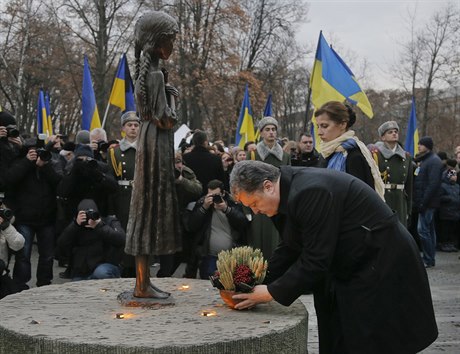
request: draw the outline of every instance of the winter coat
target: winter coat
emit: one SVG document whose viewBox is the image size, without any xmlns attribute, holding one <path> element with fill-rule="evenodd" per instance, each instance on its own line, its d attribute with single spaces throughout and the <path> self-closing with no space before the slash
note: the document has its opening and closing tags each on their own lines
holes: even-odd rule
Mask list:
<svg viewBox="0 0 460 354">
<path fill-rule="evenodd" d="M 374 180 L 372 176 L 371 170 L 365 158 L 358 147 L 348 150 L 345 166 L 345 172 L 361 180 L 367 184 L 374 189 Z M 333 154 L 326 159 L 320 155 L 319 167 L 327 168 L 328 162 L 332 158 Z"/>
<path fill-rule="evenodd" d="M 41 167 L 36 166 L 36 162 L 28 160 L 26 157 L 19 157 L 13 162 L 9 168 L 9 173 L 15 178 L 9 184 L 8 199 L 8 206 L 13 210 L 17 224 L 24 224 L 32 226 L 38 226 L 54 224 L 56 216 L 56 189 L 61 180 L 62 176 L 55 167 L 56 163 L 53 159 Z"/>
<path fill-rule="evenodd" d="M 20 250 L 24 245 L 25 240 L 23 236 L 16 230 L 14 226 L 9 224 L 9 222 L 4 222 L 0 227 L 0 260 L 1 260 L 8 264 L 9 249 L 16 251 Z M 7 226 L 4 229 L 3 226 Z"/>
<path fill-rule="evenodd" d="M 89 277 L 98 265 L 105 263 L 110 263 L 116 266 L 120 264 L 126 239 L 126 235 L 117 219 L 111 216 L 102 219 L 97 226 L 93 229 L 78 225 L 74 220 L 64 230 L 59 238 L 57 243 L 60 254 L 69 256 L 71 263 L 71 277 Z"/>
<path fill-rule="evenodd" d="M 451 220 L 456 221 L 460 220 L 460 186 L 456 183 L 451 182 L 447 177 L 447 171 L 444 171 L 442 176 L 441 193 L 440 199 L 439 218 L 442 220 Z"/>
<path fill-rule="evenodd" d="M 212 216 L 215 208 L 211 205 L 207 210 L 203 207 L 204 197 L 202 197 L 195 205 L 188 220 L 188 229 L 190 232 L 195 234 L 194 241 L 194 248 L 196 248 L 199 255 L 204 256 L 208 255 L 209 249 L 209 242 L 211 235 L 211 228 Z M 240 244 L 245 244 L 245 236 L 247 227 L 249 222 L 245 215 L 241 204 L 234 202 L 230 195 L 225 194 L 224 199 L 228 206 L 228 211 L 225 213 L 230 225 L 232 237 L 235 245 Z"/>
<path fill-rule="evenodd" d="M 438 208 L 440 205 L 440 198 L 441 176 L 444 167 L 439 157 L 434 152 L 430 151 L 427 153 L 416 157 L 415 161 L 419 163 L 419 167 L 414 172 L 415 179 L 414 180 L 414 198 L 413 205 L 416 210 L 423 212 L 428 208 Z"/>
<path fill-rule="evenodd" d="M 192 151 L 183 155 L 184 164 L 188 167 L 193 170 L 197 178 L 201 183 L 203 188 L 202 195 L 206 194 L 207 190 L 207 186 L 210 181 L 216 179 L 222 182 L 226 181 L 221 158 L 209 152 L 205 147 L 201 146 L 195 146 Z"/>
<path fill-rule="evenodd" d="M 108 169 L 117 181 L 118 185 L 116 192 L 110 195 L 110 199 L 108 209 L 110 215 L 116 215 L 118 219 L 119 219 L 124 230 L 126 230 L 128 222 L 132 190 L 132 184 L 134 177 L 136 151 L 133 147 L 123 151 L 119 145 L 118 147 L 109 149 L 108 158 Z M 118 181 L 124 181 L 119 183 Z"/>
<path fill-rule="evenodd" d="M 410 217 L 412 209 L 413 175 L 413 164 L 412 159 L 408 153 L 403 150 L 399 145 L 394 152 L 390 149 L 382 142 L 377 142 L 375 145 L 377 149 L 372 151 L 374 159 L 377 163 L 383 181 L 385 185 L 385 201 L 390 208 L 395 211 L 402 224 L 406 226 Z M 397 184 L 399 186 L 403 185 L 403 189 L 396 188 Z"/>
<path fill-rule="evenodd" d="M 78 204 L 82 199 L 91 199 L 95 201 L 102 215 L 107 215 L 107 196 L 117 191 L 118 184 L 113 175 L 109 173 L 107 164 L 94 160 L 90 162 L 96 165 L 95 167 L 90 164 L 78 162 L 74 158 L 66 165 L 66 172 L 61 182 L 58 187 L 57 192 L 58 201 L 62 209 L 59 218 L 66 226 L 72 219 L 76 213 Z"/>
<path fill-rule="evenodd" d="M 359 180 L 347 174 L 335 171 L 313 168 L 295 168 L 286 166 L 281 168 L 280 187 L 280 202 L 276 218 L 282 241 L 270 260 L 267 279 L 269 292 L 277 302 L 287 306 L 304 293 L 313 292 L 318 320 L 321 353 L 413 353 L 421 351 L 435 340 L 438 334 L 427 275 L 417 247 L 412 237 L 389 208 L 375 192 Z M 342 344 L 341 349 L 333 346 L 338 343 Z"/>
</svg>

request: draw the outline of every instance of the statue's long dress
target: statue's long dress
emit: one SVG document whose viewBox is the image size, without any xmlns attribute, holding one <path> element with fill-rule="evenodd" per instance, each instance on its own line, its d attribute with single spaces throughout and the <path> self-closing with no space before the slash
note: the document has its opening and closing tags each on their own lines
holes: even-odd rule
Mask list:
<svg viewBox="0 0 460 354">
<path fill-rule="evenodd" d="M 153 117 L 141 117 L 142 122 L 137 143 L 136 161 L 133 190 L 132 194 L 129 219 L 127 229 L 126 253 L 133 255 L 162 255 L 173 254 L 181 249 L 181 239 L 179 225 L 179 212 L 175 188 L 173 127 L 175 122 L 175 112 L 168 107 L 166 100 L 164 78 L 162 72 L 157 68 L 150 70 L 146 78 L 148 104 L 155 107 Z M 142 104 L 139 94 L 139 82 L 135 89 L 138 112 Z"/>
</svg>

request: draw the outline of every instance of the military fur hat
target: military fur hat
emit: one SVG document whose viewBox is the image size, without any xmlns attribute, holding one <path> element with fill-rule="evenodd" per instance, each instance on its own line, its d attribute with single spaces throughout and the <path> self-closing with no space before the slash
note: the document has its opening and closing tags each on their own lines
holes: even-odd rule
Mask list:
<svg viewBox="0 0 460 354">
<path fill-rule="evenodd" d="M 396 121 L 388 121 L 386 122 L 385 122 L 378 128 L 378 132 L 379 136 L 383 136 L 385 133 L 387 131 L 391 129 L 396 129 L 399 131 L 400 130 L 398 125 Z"/>
<path fill-rule="evenodd" d="M 278 127 L 279 128 L 277 120 L 272 117 L 268 116 L 265 116 L 267 117 L 262 118 L 259 123 L 258 125 L 259 129 L 259 131 L 262 131 L 265 126 L 270 125 L 274 125 L 278 131 Z"/>
<path fill-rule="evenodd" d="M 127 122 L 132 121 L 140 122 L 140 118 L 137 115 L 135 111 L 126 111 L 121 117 L 121 125 L 124 126 Z"/>
</svg>

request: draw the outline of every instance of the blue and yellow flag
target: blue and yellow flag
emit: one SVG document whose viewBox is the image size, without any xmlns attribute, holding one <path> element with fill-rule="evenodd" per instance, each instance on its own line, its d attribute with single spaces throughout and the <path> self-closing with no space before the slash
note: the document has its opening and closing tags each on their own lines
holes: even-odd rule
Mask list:
<svg viewBox="0 0 460 354">
<path fill-rule="evenodd" d="M 270 93 L 267 98 L 267 99 L 264 110 L 263 117 L 267 117 L 268 116 L 273 117 L 272 110 L 272 94 Z"/>
<path fill-rule="evenodd" d="M 83 77 L 82 100 L 82 122 L 81 129 L 90 131 L 95 128 L 101 127 L 101 124 L 92 83 L 90 70 L 87 57 L 85 55 L 84 60 L 84 72 Z"/>
<path fill-rule="evenodd" d="M 110 96 L 109 103 L 120 108 L 123 113 L 127 111 L 135 111 L 134 91 L 134 87 L 132 81 L 130 73 L 129 68 L 125 54 L 123 54 L 120 60 L 118 67 L 117 72 Z"/>
<path fill-rule="evenodd" d="M 415 99 L 416 98 L 412 97 L 412 104 L 410 116 L 407 129 L 406 135 L 405 146 L 405 150 L 411 154 L 412 157 L 419 153 L 418 148 L 419 136 L 417 127 L 416 110 Z"/>
<path fill-rule="evenodd" d="M 312 102 L 316 109 L 320 107 L 325 103 L 329 101 L 338 101 L 342 102 L 346 100 L 358 106 L 369 118 L 373 118 L 373 113 L 371 105 L 367 97 L 357 82 L 352 72 L 339 56 L 328 44 L 320 31 L 315 61 L 311 77 L 310 84 L 312 96 Z"/>
<path fill-rule="evenodd" d="M 241 108 L 240 115 L 238 121 L 236 133 L 236 140 L 235 138 L 236 145 L 243 149 L 246 142 L 255 140 L 254 131 L 254 127 L 252 109 L 250 105 L 248 88 L 248 84 L 246 84 L 244 97 Z"/>
<path fill-rule="evenodd" d="M 44 94 L 45 106 L 46 110 L 48 127 L 49 131 L 49 135 L 53 135 L 53 130 L 51 113 L 50 106 L 50 96 L 48 92 L 45 92 Z"/>
<path fill-rule="evenodd" d="M 41 90 L 40 88 L 39 93 L 37 108 L 37 134 L 45 134 L 49 137 L 52 133 L 51 125 L 49 125 L 48 115 L 47 112 L 46 107 L 45 98 L 42 88 Z"/>
</svg>

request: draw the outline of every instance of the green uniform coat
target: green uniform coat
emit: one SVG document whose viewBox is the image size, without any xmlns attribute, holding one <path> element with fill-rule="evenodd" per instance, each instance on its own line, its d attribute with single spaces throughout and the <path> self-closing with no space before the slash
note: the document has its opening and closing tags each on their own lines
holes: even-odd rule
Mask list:
<svg viewBox="0 0 460 354">
<path fill-rule="evenodd" d="M 407 223 L 411 213 L 413 184 L 412 163 L 412 158 L 398 145 L 395 153 L 382 142 L 375 143 L 378 150 L 373 151 L 373 155 L 379 167 L 383 182 L 385 183 L 385 200 L 388 206 L 396 212 L 401 223 L 407 227 Z M 404 189 L 394 189 L 395 185 L 404 185 Z"/>
</svg>

